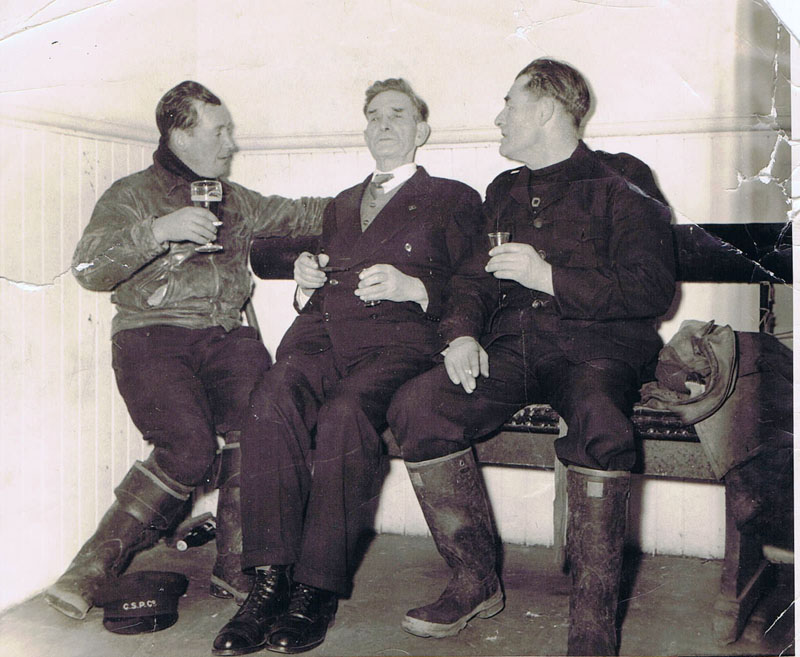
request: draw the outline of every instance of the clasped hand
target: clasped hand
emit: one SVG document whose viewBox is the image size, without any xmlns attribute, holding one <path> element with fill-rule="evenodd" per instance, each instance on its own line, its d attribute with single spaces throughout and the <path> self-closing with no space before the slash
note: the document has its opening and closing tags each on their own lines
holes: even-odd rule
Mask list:
<svg viewBox="0 0 800 657">
<path fill-rule="evenodd" d="M 363 301 L 374 301 L 385 300 L 398 302 L 411 301 L 419 303 L 423 310 L 427 309 L 428 299 L 426 290 L 420 279 L 404 274 L 393 266 L 386 264 L 376 264 L 359 272 L 359 283 L 354 293 Z M 310 295 L 313 290 L 322 287 L 327 279 L 327 274 L 319 268 L 326 267 L 330 257 L 323 253 L 316 256 L 303 251 L 294 262 L 294 280 L 306 295 Z"/>
<path fill-rule="evenodd" d="M 456 385 L 461 384 L 467 394 L 472 393 L 476 388 L 478 376 L 489 377 L 489 363 L 488 354 L 478 342 L 472 336 L 462 336 L 451 341 L 448 346 L 443 352 L 446 371 L 451 381 Z"/>
<path fill-rule="evenodd" d="M 159 242 L 180 242 L 187 241 L 202 244 L 215 240 L 217 233 L 217 226 L 222 224 L 213 213 L 203 207 L 186 206 L 154 220 L 152 227 L 154 237 Z"/>
<path fill-rule="evenodd" d="M 527 288 L 553 294 L 552 267 L 530 244 L 510 242 L 492 248 L 489 252 L 490 259 L 484 270 L 500 279 L 514 280 Z"/>
<path fill-rule="evenodd" d="M 427 292 L 420 279 L 404 274 L 391 264 L 376 264 L 362 270 L 359 274 L 359 283 L 354 293 L 364 302 L 384 300 L 398 302 L 412 301 L 417 303 L 426 311 L 428 301 Z"/>
</svg>

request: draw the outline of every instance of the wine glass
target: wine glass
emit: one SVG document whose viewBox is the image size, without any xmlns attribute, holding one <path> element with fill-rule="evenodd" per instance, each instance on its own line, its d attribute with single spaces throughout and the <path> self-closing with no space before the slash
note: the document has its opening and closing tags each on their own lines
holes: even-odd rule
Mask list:
<svg viewBox="0 0 800 657">
<path fill-rule="evenodd" d="M 200 180 L 192 182 L 190 187 L 191 193 L 191 200 L 195 207 L 204 207 L 217 217 L 219 216 L 219 205 L 222 200 L 222 186 L 220 181 L 214 180 Z M 210 241 L 194 249 L 199 252 L 214 252 L 223 250 L 223 246 Z M 222 221 L 215 221 L 214 226 L 222 226 Z"/>
</svg>

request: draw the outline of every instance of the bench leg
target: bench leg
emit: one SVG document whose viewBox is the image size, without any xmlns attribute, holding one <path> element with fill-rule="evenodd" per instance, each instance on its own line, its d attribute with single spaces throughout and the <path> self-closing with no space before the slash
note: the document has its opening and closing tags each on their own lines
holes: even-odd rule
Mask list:
<svg viewBox="0 0 800 657">
<path fill-rule="evenodd" d="M 554 464 L 554 482 L 555 492 L 553 506 L 554 532 L 554 556 L 556 565 L 563 571 L 566 567 L 566 547 L 568 510 L 567 493 L 567 469 L 556 456 Z M 566 435 L 566 424 L 563 419 L 559 418 L 559 436 Z"/>
<path fill-rule="evenodd" d="M 716 640 L 724 644 L 729 644 L 738 640 L 756 603 L 763 592 L 768 576 L 769 562 L 764 558 L 761 542 L 756 535 L 739 533 L 727 501 L 728 495 L 728 486 L 726 483 L 726 522 L 725 551 L 720 590 L 714 606 L 713 631 Z"/>
</svg>

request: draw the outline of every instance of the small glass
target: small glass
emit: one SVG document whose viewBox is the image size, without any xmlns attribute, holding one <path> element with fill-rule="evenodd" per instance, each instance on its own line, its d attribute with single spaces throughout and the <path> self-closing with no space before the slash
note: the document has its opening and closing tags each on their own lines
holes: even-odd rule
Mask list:
<svg viewBox="0 0 800 657">
<path fill-rule="evenodd" d="M 219 216 L 219 206 L 222 200 L 222 187 L 221 182 L 214 180 L 200 180 L 192 182 L 190 187 L 191 193 L 191 200 L 194 206 L 206 208 L 217 217 Z M 194 249 L 199 252 L 214 252 L 223 250 L 223 246 L 210 241 Z M 215 221 L 214 226 L 222 226 L 222 221 Z"/>
<path fill-rule="evenodd" d="M 487 234 L 489 242 L 490 249 L 510 241 L 510 232 L 499 231 L 497 232 L 491 232 Z"/>
<path fill-rule="evenodd" d="M 375 300 L 364 300 L 363 302 L 365 307 L 371 307 L 379 305 L 381 302 L 380 298 Z"/>
</svg>

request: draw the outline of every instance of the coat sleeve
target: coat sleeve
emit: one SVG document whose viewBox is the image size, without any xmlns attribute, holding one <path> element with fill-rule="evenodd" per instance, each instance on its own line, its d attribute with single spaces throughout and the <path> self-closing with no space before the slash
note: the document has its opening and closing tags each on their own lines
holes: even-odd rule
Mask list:
<svg viewBox="0 0 800 657">
<path fill-rule="evenodd" d="M 255 195 L 254 232 L 256 237 L 266 237 L 287 236 L 292 237 L 312 235 L 319 235 L 322 230 L 323 213 L 331 198 L 327 197 L 302 197 L 298 199 L 290 199 L 275 195 L 264 196 L 251 192 Z"/>
<path fill-rule="evenodd" d="M 330 202 L 326 203 L 322 211 L 321 227 L 320 236 L 317 242 L 317 254 L 321 253 L 325 251 L 336 229 L 336 206 L 335 199 L 329 199 Z M 311 296 L 306 296 L 297 286 L 294 297 L 293 306 L 297 313 L 312 311 L 316 312 L 319 310 L 315 297 L 317 290 L 312 291 Z"/>
<path fill-rule="evenodd" d="M 553 280 L 556 303 L 562 319 L 607 320 L 659 317 L 668 309 L 675 292 L 675 271 L 673 237 L 670 225 L 671 214 L 667 206 L 618 179 L 609 195 L 609 214 L 611 224 L 608 247 L 608 258 L 596 267 L 553 266 Z"/>
<path fill-rule="evenodd" d="M 95 207 L 90 220 L 74 252 L 72 263 L 72 271 L 80 284 L 87 289 L 99 291 L 110 291 L 120 283 L 128 279 L 144 266 L 167 251 L 168 243 L 158 243 L 153 233 L 154 216 L 147 216 L 141 204 L 137 200 L 131 189 L 123 185 L 115 184 L 103 194 Z"/>
<path fill-rule="evenodd" d="M 428 295 L 428 304 L 425 314 L 429 317 L 439 320 L 443 315 L 446 300 L 451 290 L 452 276 L 470 254 L 473 241 L 483 230 L 483 224 L 480 195 L 473 189 L 465 185 L 459 185 L 459 192 L 450 205 L 444 229 L 445 233 L 445 244 L 450 265 L 450 273 L 444 278 L 432 275 L 420 277 Z"/>
<path fill-rule="evenodd" d="M 493 208 L 495 207 L 497 184 L 493 182 L 487 190 L 486 200 L 483 205 L 479 224 L 482 228 L 471 236 L 469 247 L 450 282 L 449 291 L 445 301 L 440 331 L 443 338 L 448 343 L 457 337 L 470 336 L 478 340 L 484 332 L 490 316 L 498 304 L 499 288 L 496 279 L 484 270 L 488 260 L 486 234 L 490 229 L 488 218 L 494 216 Z"/>
</svg>

